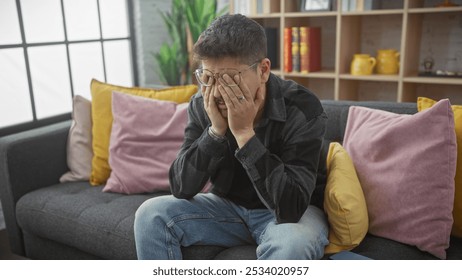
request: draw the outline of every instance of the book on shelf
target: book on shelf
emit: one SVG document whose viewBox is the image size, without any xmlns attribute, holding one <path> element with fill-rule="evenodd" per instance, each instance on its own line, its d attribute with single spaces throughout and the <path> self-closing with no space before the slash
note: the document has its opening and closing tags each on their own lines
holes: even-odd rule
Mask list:
<svg viewBox="0 0 462 280">
<path fill-rule="evenodd" d="M 292 70 L 292 31 L 291 27 L 285 27 L 284 30 L 284 39 L 283 43 L 284 49 L 284 59 L 283 63 L 284 67 L 284 72 L 291 72 Z"/>
<path fill-rule="evenodd" d="M 380 8 L 380 0 L 342 0 L 342 11 L 362 11 L 375 10 Z"/>
<path fill-rule="evenodd" d="M 262 14 L 268 14 L 277 11 L 278 2 L 273 0 L 234 0 L 233 5 L 233 10 L 234 14 L 241 14 L 249 16 L 249 15 Z"/>
<path fill-rule="evenodd" d="M 321 27 L 300 27 L 300 73 L 306 73 L 320 71 L 321 69 Z"/>
<path fill-rule="evenodd" d="M 375 10 L 380 8 L 380 4 L 379 0 L 357 0 L 356 10 L 359 11 L 364 11 Z"/>
<path fill-rule="evenodd" d="M 275 2 L 273 4 L 273 1 L 271 0 L 256 0 L 256 13 L 259 14 L 268 14 L 274 12 L 275 12 L 276 7 L 275 5 L 279 3 Z"/>
<path fill-rule="evenodd" d="M 350 6 L 348 5 L 350 5 L 350 1 L 348 0 L 342 0 L 342 11 L 348 11 L 350 10 Z"/>
<path fill-rule="evenodd" d="M 284 40 L 283 44 L 284 48 L 284 72 L 296 72 L 307 73 L 319 71 L 321 70 L 321 27 L 298 26 L 300 27 L 286 27 L 284 30 Z"/>
<path fill-rule="evenodd" d="M 267 57 L 270 59 L 272 68 L 278 68 L 279 66 L 278 48 L 279 44 L 278 35 L 278 28 L 270 27 L 265 27 L 265 31 L 267 40 Z"/>
<path fill-rule="evenodd" d="M 256 13 L 259 14 L 263 13 L 264 7 L 264 0 L 256 0 Z"/>
<path fill-rule="evenodd" d="M 292 71 L 299 72 L 300 70 L 300 44 L 299 27 L 292 27 L 292 42 L 291 46 L 292 58 Z"/>
<path fill-rule="evenodd" d="M 234 14 L 240 14 L 248 16 L 251 15 L 255 14 L 257 9 L 257 4 L 256 0 L 234 0 L 233 3 L 234 6 L 233 7 Z"/>
</svg>

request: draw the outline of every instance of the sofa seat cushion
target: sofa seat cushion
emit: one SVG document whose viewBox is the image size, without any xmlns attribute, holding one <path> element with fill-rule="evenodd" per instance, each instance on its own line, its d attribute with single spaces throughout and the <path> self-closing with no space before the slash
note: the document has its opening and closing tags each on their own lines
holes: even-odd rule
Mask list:
<svg viewBox="0 0 462 280">
<path fill-rule="evenodd" d="M 438 260 L 438 258 L 427 252 L 421 251 L 417 247 L 398 242 L 393 240 L 381 237 L 375 236 L 371 234 L 367 234 L 360 245 L 351 250 L 351 251 L 375 260 Z M 450 246 L 446 251 L 448 260 L 458 260 L 462 259 L 462 238 L 452 237 L 451 235 Z M 332 254 L 326 254 L 322 259 L 328 259 Z"/>
<path fill-rule="evenodd" d="M 417 247 L 405 244 L 385 238 L 375 236 L 371 234 L 367 234 L 365 238 L 358 247 L 354 248 L 352 251 L 370 258 L 380 260 L 437 260 L 437 258 L 430 253 L 419 250 Z M 451 236 L 450 241 L 450 246 L 446 251 L 448 261 L 449 260 L 458 260 L 462 259 L 462 238 Z"/>
<path fill-rule="evenodd" d="M 367 234 L 363 241 L 357 247 L 352 250 L 354 252 L 368 257 L 372 259 L 381 260 L 436 260 L 437 258 L 430 253 L 419 250 L 417 247 L 399 242 L 389 239 L 372 235 L 373 234 Z"/>
<path fill-rule="evenodd" d="M 137 209 L 146 199 L 166 193 L 134 195 L 128 195 L 113 193 L 102 193 L 102 186 L 92 186 L 87 182 L 71 182 L 55 185 L 34 191 L 25 195 L 18 201 L 16 209 L 17 219 L 19 226 L 26 231 L 37 236 L 58 242 L 105 259 L 136 259 L 136 252 L 133 231 L 134 216 Z"/>
<path fill-rule="evenodd" d="M 53 241 L 57 244 L 62 244 L 102 259 L 137 259 L 133 228 L 135 213 L 139 206 L 146 200 L 156 196 L 168 194 L 168 192 L 159 192 L 152 194 L 146 194 L 128 195 L 116 193 L 108 193 L 102 192 L 103 186 L 92 186 L 87 182 L 69 182 L 40 189 L 24 195 L 17 203 L 16 212 L 18 224 L 27 233 L 37 239 Z M 182 249 L 184 259 L 212 259 L 227 248 L 217 246 L 193 246 Z M 230 254 L 229 258 L 233 258 L 233 254 Z"/>
<path fill-rule="evenodd" d="M 352 250 L 354 252 L 376 260 L 437 260 L 437 258 L 430 253 L 421 251 L 417 247 L 405 244 L 385 238 L 375 236 L 371 234 L 367 234 L 359 246 L 358 246 Z M 252 260 L 256 259 L 256 245 L 248 245 L 244 246 L 238 246 L 220 251 L 216 249 L 218 254 L 213 258 L 219 260 Z M 451 236 L 450 246 L 447 250 L 447 260 L 458 260 L 462 259 L 462 238 Z M 327 254 L 322 258 L 327 260 L 333 254 Z M 209 254 L 211 253 L 211 248 L 206 248 Z M 201 246 L 192 246 L 196 248 Z M 192 247 L 187 248 L 192 250 Z M 213 246 L 205 246 L 209 247 Z"/>
<path fill-rule="evenodd" d="M 230 248 L 227 249 L 219 253 L 214 259 L 219 260 L 254 260 L 257 258 L 256 253 L 257 246 L 255 245 L 241 245 L 243 246 L 238 246 Z"/>
</svg>

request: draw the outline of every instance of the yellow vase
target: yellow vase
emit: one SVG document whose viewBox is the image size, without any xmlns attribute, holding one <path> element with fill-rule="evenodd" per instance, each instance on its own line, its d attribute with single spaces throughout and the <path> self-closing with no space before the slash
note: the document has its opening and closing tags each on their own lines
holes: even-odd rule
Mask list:
<svg viewBox="0 0 462 280">
<path fill-rule="evenodd" d="M 399 70 L 399 58 L 400 54 L 397 50 L 391 49 L 382 49 L 377 51 L 377 73 L 380 74 L 398 74 Z"/>
<path fill-rule="evenodd" d="M 376 59 L 367 54 L 355 54 L 351 63 L 350 71 L 351 75 L 371 75 L 376 64 Z"/>
</svg>

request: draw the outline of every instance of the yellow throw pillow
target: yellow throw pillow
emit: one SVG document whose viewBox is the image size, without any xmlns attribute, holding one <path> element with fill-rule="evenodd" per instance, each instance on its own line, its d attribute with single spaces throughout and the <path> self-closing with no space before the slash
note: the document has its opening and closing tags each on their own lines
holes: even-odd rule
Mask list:
<svg viewBox="0 0 462 280">
<path fill-rule="evenodd" d="M 455 181 L 455 193 L 453 213 L 453 218 L 454 220 L 451 234 L 458 237 L 462 237 L 462 105 L 452 105 L 451 107 L 453 111 L 456 137 L 457 145 L 457 157 Z M 418 97 L 417 103 L 418 111 L 422 111 L 431 107 L 438 102 L 428 98 L 422 97 Z"/>
<path fill-rule="evenodd" d="M 134 87 L 123 87 L 101 82 L 93 79 L 91 83 L 92 107 L 92 133 L 93 137 L 92 142 L 93 154 L 90 181 L 91 185 L 98 185 L 105 184 L 110 175 L 111 170 L 108 162 L 109 154 L 109 144 L 113 120 L 112 111 L 112 92 L 114 91 L 144 97 L 161 100 L 172 101 L 178 103 L 184 103 L 189 101 L 192 95 L 196 93 L 198 89 L 196 85 L 176 86 L 158 90 L 154 89 Z"/>
<path fill-rule="evenodd" d="M 357 246 L 364 238 L 368 230 L 368 215 L 365 197 L 353 163 L 349 155 L 340 143 L 334 142 L 330 144 L 326 162 L 327 166 L 327 180 L 324 198 L 324 209 L 327 214 L 330 228 L 329 233 L 329 240 L 330 244 L 325 248 L 325 253 L 334 253 L 345 250 L 350 250 Z"/>
</svg>

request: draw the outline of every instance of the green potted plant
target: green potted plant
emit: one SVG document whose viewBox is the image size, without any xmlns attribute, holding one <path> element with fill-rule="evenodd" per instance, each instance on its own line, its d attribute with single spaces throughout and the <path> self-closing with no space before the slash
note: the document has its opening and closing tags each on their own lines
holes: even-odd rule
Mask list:
<svg viewBox="0 0 462 280">
<path fill-rule="evenodd" d="M 182 85 L 191 83 L 191 70 L 192 60 L 190 55 L 193 44 L 196 42 L 200 35 L 216 17 L 225 13 L 229 7 L 224 7 L 221 11 L 217 12 L 217 0 L 173 0 L 172 5 L 171 12 L 160 12 L 160 13 L 170 35 L 171 43 L 164 43 L 161 47 L 158 53 L 154 54 L 158 67 L 156 70 L 161 80 L 168 85 Z"/>
<path fill-rule="evenodd" d="M 167 85 L 178 85 L 185 84 L 185 79 L 186 73 L 183 72 L 188 62 L 186 43 L 186 21 L 184 20 L 185 6 L 185 0 L 173 0 L 172 3 L 171 12 L 159 12 L 166 26 L 171 39 L 171 44 L 163 43 L 158 53 L 155 53 L 154 56 L 157 62 L 158 68 L 155 69 L 158 74 L 160 79 Z"/>
</svg>

